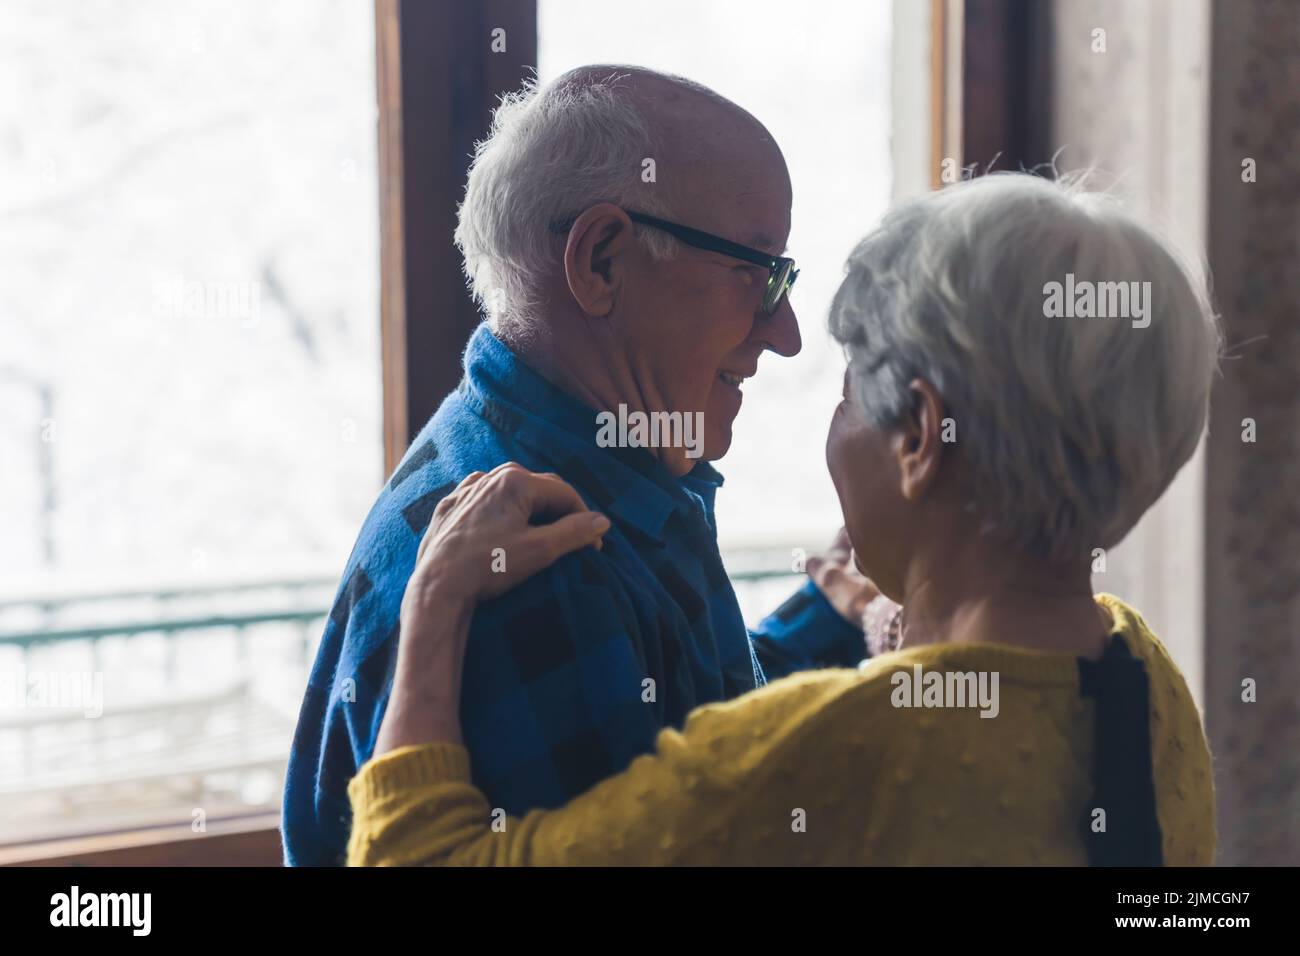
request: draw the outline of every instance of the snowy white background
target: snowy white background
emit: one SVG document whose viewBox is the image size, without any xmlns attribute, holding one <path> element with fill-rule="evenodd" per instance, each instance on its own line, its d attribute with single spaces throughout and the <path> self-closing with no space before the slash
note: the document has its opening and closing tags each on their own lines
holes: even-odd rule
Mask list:
<svg viewBox="0 0 1300 956">
<path fill-rule="evenodd" d="M 373 19 L 370 0 L 234 0 L 219 5 L 158 0 L 73 3 L 9 0 L 0 9 L 0 527 L 0 592 L 15 593 L 40 583 L 107 585 L 184 578 L 220 580 L 313 569 L 335 574 L 381 481 Z M 836 17 L 771 0 L 613 5 L 599 0 L 542 0 L 539 15 L 541 77 L 593 60 L 634 62 L 682 73 L 711 85 L 761 117 L 785 149 L 796 190 L 790 250 L 803 269 L 793 297 L 806 344 L 796 360 L 767 355 L 747 392 L 732 451 L 720 464 L 729 481 L 718 506 L 724 545 L 780 544 L 816 549 L 838 524 L 838 510 L 822 457 L 823 433 L 838 396 L 842 359 L 824 332 L 825 311 L 848 250 L 885 209 L 891 184 L 888 156 L 889 2 L 845 3 Z M 55 568 L 41 564 L 40 406 L 20 377 L 50 383 L 54 396 Z M 180 282 L 211 292 L 232 283 L 256 304 L 255 315 L 159 310 L 159 298 Z"/>
<path fill-rule="evenodd" d="M 1 605 L 14 596 L 337 576 L 382 480 L 374 36 L 372 0 L 59 0 L 3 0 L 0 14 L 0 631 L 49 625 L 79 627 L 162 614 L 201 616 L 328 604 L 332 591 L 132 600 L 82 607 L 52 619 Z M 847 253 L 889 201 L 889 1 L 842 4 L 834 17 L 773 0 L 659 0 L 653 5 L 585 0 L 540 0 L 540 73 L 544 80 L 584 61 L 631 62 L 680 73 L 712 86 L 758 115 L 784 147 L 796 190 L 790 249 L 803 270 L 793 297 L 805 348 L 793 361 L 768 355 L 747 390 L 718 506 L 723 546 L 818 549 L 840 522 L 822 451 L 826 425 L 838 397 L 843 360 L 824 332 L 825 312 Z M 0 654 L 0 667 L 102 670 L 105 715 L 152 701 L 165 709 L 248 678 L 274 753 L 285 752 L 304 681 L 303 652 L 320 627 L 269 623 L 240 638 L 227 627 L 188 631 L 178 644 L 155 634 L 102 641 L 95 654 L 83 640 Z M 49 827 L 96 829 L 147 815 L 188 818 L 191 803 L 157 792 L 158 806 L 128 799 L 75 811 L 56 800 L 0 828 L 0 840 Z M 128 758 L 97 745 L 86 721 L 34 752 L 68 754 L 69 767 L 92 779 Z M 177 750 L 229 732 L 219 721 L 172 740 L 165 719 L 130 758 L 171 769 Z M 229 798 L 248 806 L 274 805 L 279 794 L 278 772 L 265 770 L 232 783 Z M 789 591 L 788 580 L 738 589 L 751 621 Z M 33 752 L 12 729 L 0 734 L 0 755 Z M 8 757 L 0 788 L 27 780 Z M 44 422 L 38 388 L 53 396 L 53 415 Z"/>
<path fill-rule="evenodd" d="M 7 594 L 51 578 L 63 585 L 255 576 L 308 567 L 339 569 L 382 478 L 377 300 L 377 204 L 372 6 L 363 0 L 233 0 L 219 4 L 142 0 L 127 3 L 8 0 L 0 8 L 0 529 L 0 586 Z M 33 390 L 17 383 L 13 370 L 52 386 L 56 567 L 42 567 L 39 473 L 40 417 Z M 180 281 L 210 288 L 233 282 L 257 296 L 251 316 L 160 310 L 158 297 Z"/>
</svg>

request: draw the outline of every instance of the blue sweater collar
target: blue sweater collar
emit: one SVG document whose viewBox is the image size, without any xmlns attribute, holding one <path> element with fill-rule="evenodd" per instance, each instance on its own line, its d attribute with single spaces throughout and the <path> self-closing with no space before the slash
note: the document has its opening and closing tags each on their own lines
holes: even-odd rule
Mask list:
<svg viewBox="0 0 1300 956">
<path fill-rule="evenodd" d="M 463 358 L 465 376 L 459 389 L 472 411 L 494 428 L 528 445 L 531 449 L 569 472 L 587 470 L 609 493 L 609 500 L 589 502 L 662 544 L 667 520 L 676 512 L 688 517 L 702 511 L 712 530 L 715 493 L 724 477 L 703 459 L 684 477 L 677 479 L 645 448 L 602 448 L 596 444 L 597 412 L 564 392 L 529 367 L 482 323 L 471 336 Z"/>
</svg>

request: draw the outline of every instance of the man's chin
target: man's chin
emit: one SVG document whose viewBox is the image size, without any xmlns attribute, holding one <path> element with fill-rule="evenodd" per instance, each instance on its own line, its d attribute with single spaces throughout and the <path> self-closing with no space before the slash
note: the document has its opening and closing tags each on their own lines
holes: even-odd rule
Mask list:
<svg viewBox="0 0 1300 956">
<path fill-rule="evenodd" d="M 725 456 L 732 442 L 732 430 L 729 422 L 724 428 L 711 428 L 706 431 L 703 446 L 702 460 L 715 461 Z"/>
<path fill-rule="evenodd" d="M 715 461 L 722 458 L 728 451 L 732 443 L 734 422 L 738 416 L 739 409 L 715 393 L 711 396 L 705 412 L 699 419 L 699 426 L 693 455 L 698 448 L 699 454 L 691 461 L 692 466 L 700 460 Z"/>
</svg>

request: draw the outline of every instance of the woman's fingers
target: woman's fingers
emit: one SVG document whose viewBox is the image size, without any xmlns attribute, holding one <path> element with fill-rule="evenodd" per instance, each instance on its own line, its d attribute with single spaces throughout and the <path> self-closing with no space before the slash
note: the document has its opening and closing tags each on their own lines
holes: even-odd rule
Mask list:
<svg viewBox="0 0 1300 956">
<path fill-rule="evenodd" d="M 846 621 L 860 625 L 862 615 L 868 603 L 879 593 L 872 582 L 857 570 L 847 532 L 842 528 L 826 555 L 811 556 L 806 563 L 805 570 L 818 588 Z"/>
<path fill-rule="evenodd" d="M 533 473 L 517 466 L 504 472 L 498 479 L 503 490 L 507 490 L 520 509 L 521 524 L 510 528 L 511 534 L 499 526 L 502 563 L 488 583 L 486 594 L 495 595 L 503 593 L 565 555 L 588 545 L 600 548 L 602 536 L 611 525 L 605 516 L 589 510 L 580 495 L 558 475 Z"/>
<path fill-rule="evenodd" d="M 430 526 L 423 537 L 417 550 L 416 561 L 417 565 L 421 562 L 434 536 L 429 531 L 440 522 L 463 500 L 466 493 L 487 474 L 481 471 L 474 471 L 466 476 L 454 489 L 443 497 L 437 504 L 431 517 Z"/>
<path fill-rule="evenodd" d="M 552 473 L 535 473 L 522 471 L 518 477 L 522 484 L 521 489 L 527 502 L 529 518 L 544 518 L 557 519 L 576 512 L 584 512 L 588 510 L 586 504 L 577 491 L 560 477 Z"/>
<path fill-rule="evenodd" d="M 603 536 L 610 526 L 609 520 L 601 513 L 585 511 L 570 514 L 544 525 L 530 528 L 516 540 L 506 553 L 508 573 L 496 575 L 487 593 L 493 596 L 502 593 L 537 573 L 569 553 L 590 545 L 600 550 Z"/>
<path fill-rule="evenodd" d="M 487 473 L 477 472 L 468 476 L 437 505 L 417 555 L 417 570 L 424 579 L 455 587 L 470 597 L 494 596 L 507 591 L 570 552 L 589 545 L 600 548 L 602 535 L 609 529 L 609 520 L 590 511 L 579 493 L 557 475 L 534 473 L 515 463 L 507 462 Z"/>
</svg>

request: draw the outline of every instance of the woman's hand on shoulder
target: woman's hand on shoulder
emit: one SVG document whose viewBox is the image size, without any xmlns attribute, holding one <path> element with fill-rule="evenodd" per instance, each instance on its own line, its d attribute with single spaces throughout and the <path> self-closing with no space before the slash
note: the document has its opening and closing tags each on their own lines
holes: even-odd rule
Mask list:
<svg viewBox="0 0 1300 956">
<path fill-rule="evenodd" d="M 510 461 L 488 472 L 473 472 L 439 502 L 418 551 L 416 565 L 403 600 L 403 610 L 428 598 L 442 602 L 449 599 L 475 603 L 504 593 L 572 551 L 591 545 L 599 549 L 610 522 L 603 514 L 589 510 L 580 495 L 557 474 L 533 472 Z"/>
</svg>

